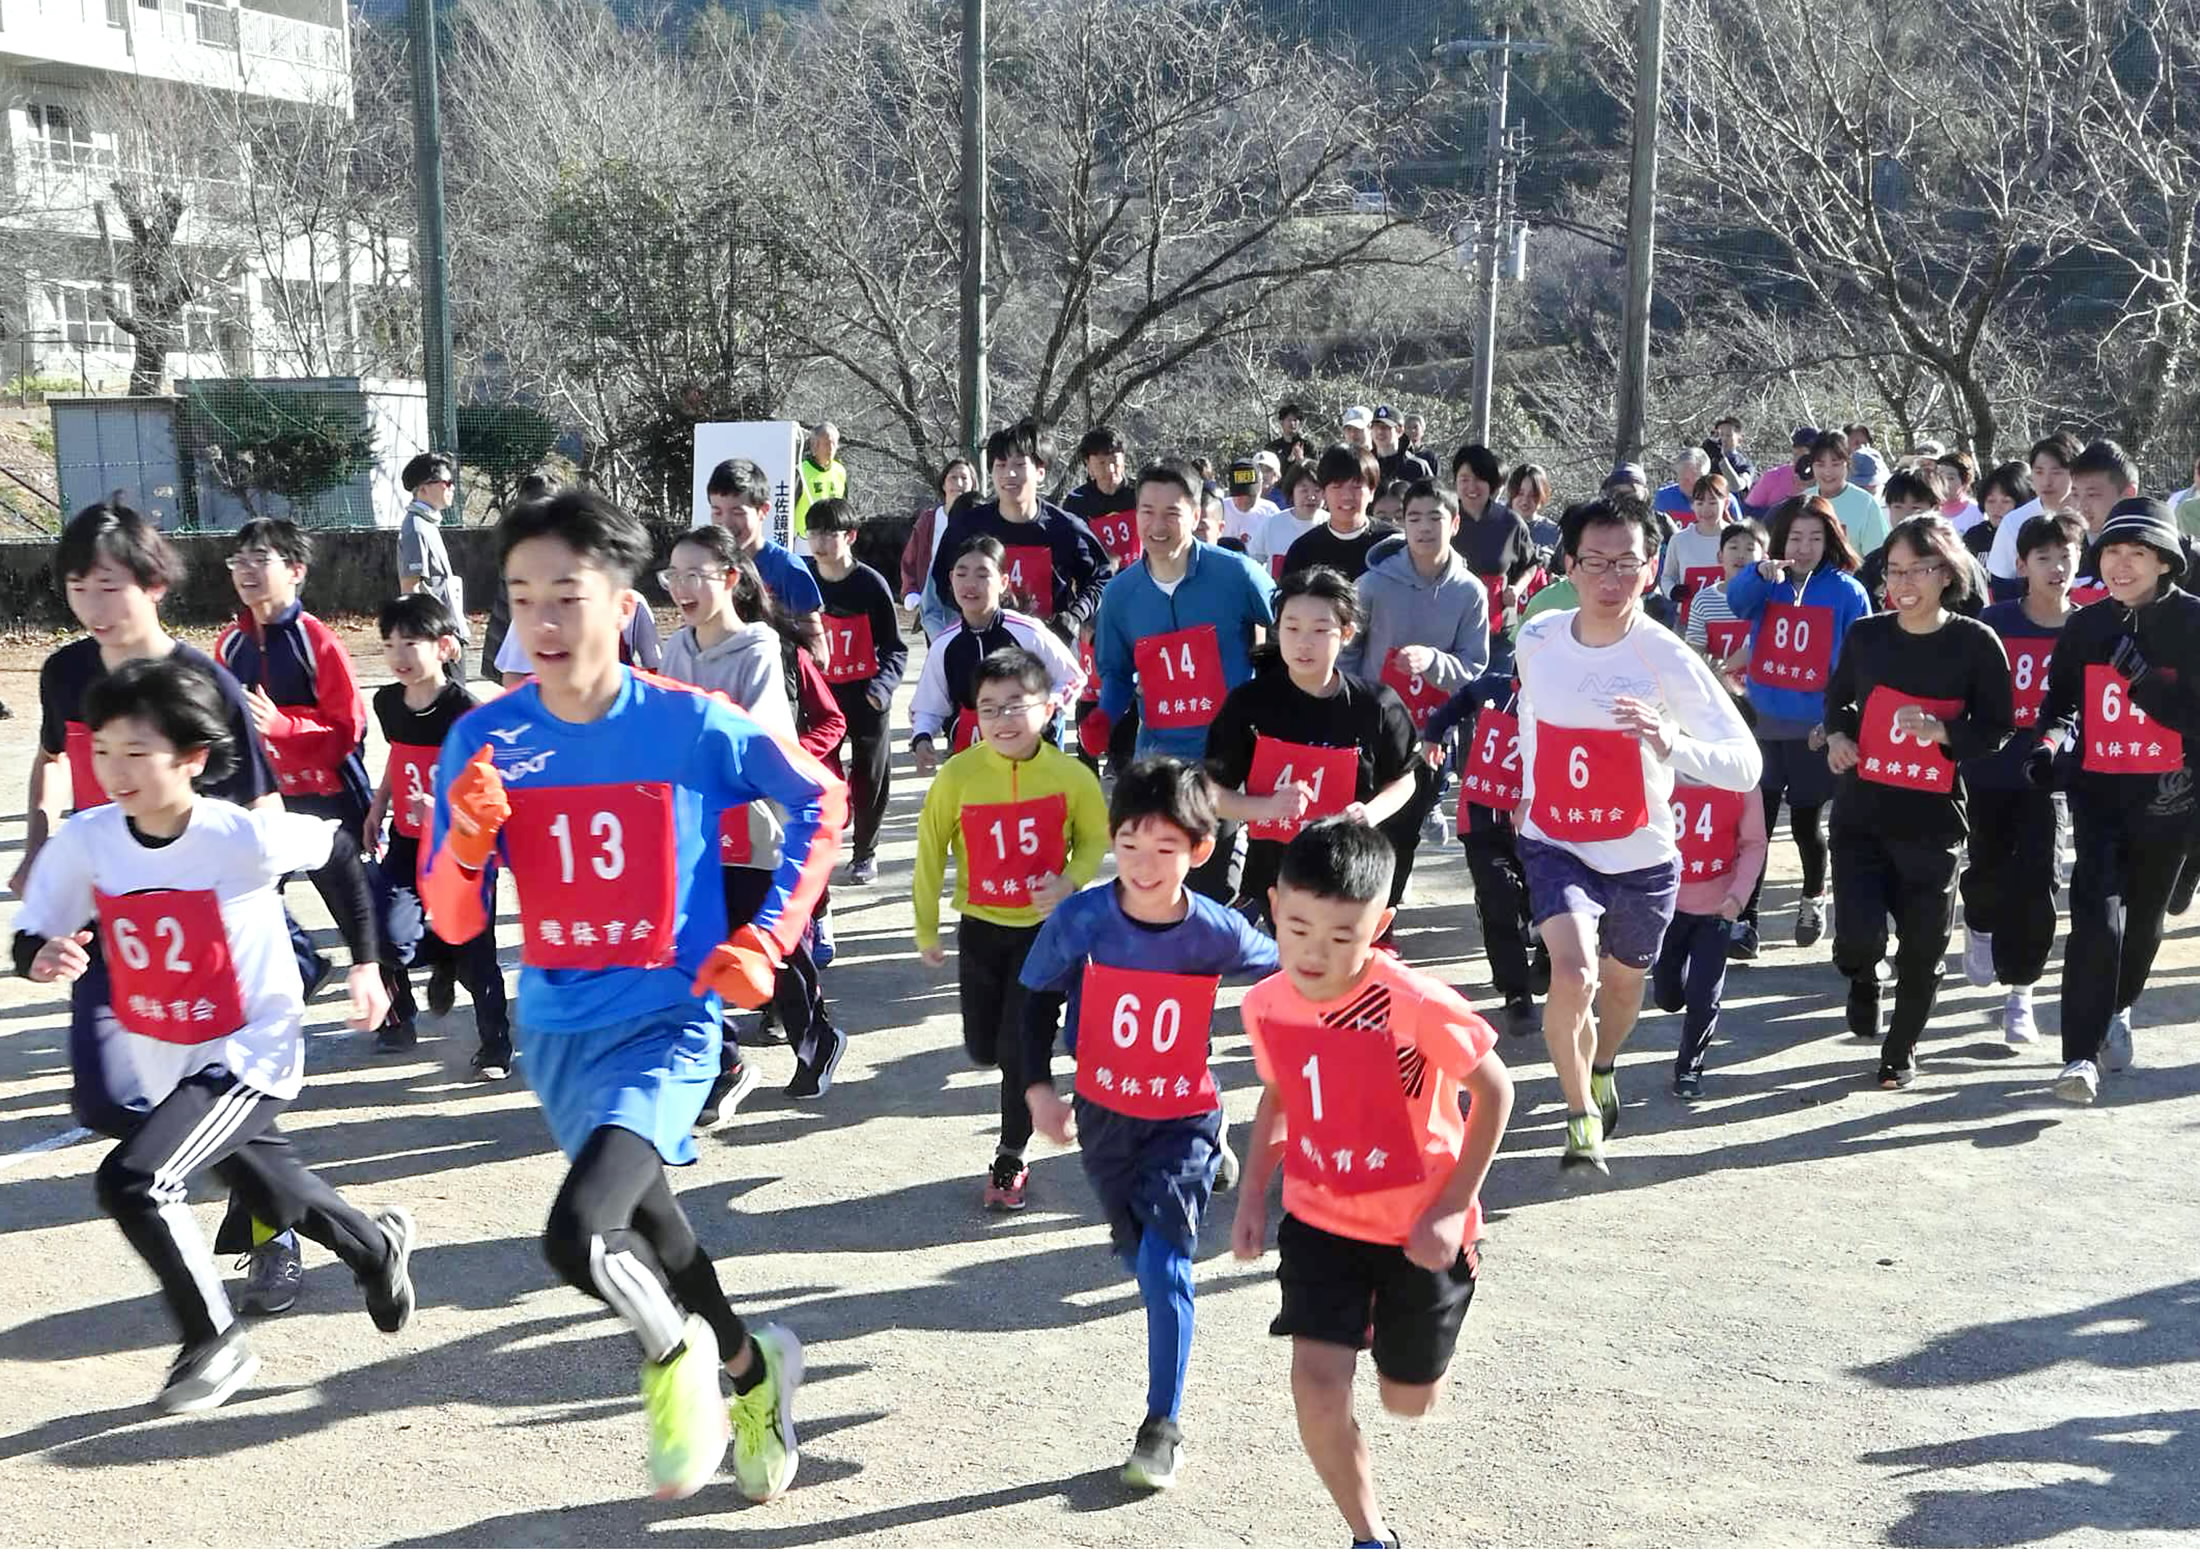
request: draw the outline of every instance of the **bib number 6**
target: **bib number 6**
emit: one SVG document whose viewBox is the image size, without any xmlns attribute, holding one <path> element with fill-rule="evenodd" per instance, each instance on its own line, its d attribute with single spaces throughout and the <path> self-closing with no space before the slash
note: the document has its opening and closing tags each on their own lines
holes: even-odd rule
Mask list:
<svg viewBox="0 0 2200 1552">
<path fill-rule="evenodd" d="M 1570 750 L 1567 763 L 1568 778 L 1572 786 L 1577 790 L 1586 790 L 1590 780 L 1590 770 L 1586 749 L 1577 745 Z"/>
</svg>

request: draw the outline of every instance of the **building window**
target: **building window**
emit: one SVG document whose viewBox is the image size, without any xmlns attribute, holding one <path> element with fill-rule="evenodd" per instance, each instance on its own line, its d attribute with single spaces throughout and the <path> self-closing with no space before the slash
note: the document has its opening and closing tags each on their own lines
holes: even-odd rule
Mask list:
<svg viewBox="0 0 2200 1552">
<path fill-rule="evenodd" d="M 78 110 L 58 105 L 32 103 L 27 109 L 32 135 L 28 151 L 34 159 L 58 166 L 91 166 L 101 161 L 100 150 L 88 125 Z M 103 160 L 111 164 L 113 154 L 109 151 Z"/>
<path fill-rule="evenodd" d="M 42 283 L 47 315 L 46 329 L 70 345 L 108 351 L 127 348 L 128 336 L 113 323 L 102 300 L 101 288 L 88 282 L 63 282 Z M 116 309 L 126 314 L 129 308 L 128 287 L 115 287 Z"/>
</svg>

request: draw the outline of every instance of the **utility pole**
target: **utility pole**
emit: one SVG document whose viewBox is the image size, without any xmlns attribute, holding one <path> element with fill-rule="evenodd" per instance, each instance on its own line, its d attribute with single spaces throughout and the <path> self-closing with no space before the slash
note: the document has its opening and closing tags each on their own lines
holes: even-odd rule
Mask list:
<svg viewBox="0 0 2200 1552">
<path fill-rule="evenodd" d="M 989 390 L 987 301 L 988 191 L 986 76 L 987 61 L 986 0 L 963 0 L 961 71 L 962 98 L 961 203 L 963 254 L 961 285 L 960 354 L 963 447 L 974 459 L 982 449 L 989 419 Z"/>
<path fill-rule="evenodd" d="M 427 400 L 429 440 L 435 450 L 459 457 L 448 277 L 449 254 L 444 204 L 439 98 L 436 0 L 409 0 L 416 170 L 419 222 L 416 265 L 422 300 L 424 371 Z M 463 522 L 463 509 L 454 490 L 454 504 Z"/>
<path fill-rule="evenodd" d="M 1628 225 L 1627 278 L 1617 410 L 1615 462 L 1636 461 L 1642 449 L 1647 403 L 1657 179 L 1657 138 L 1663 63 L 1663 0 L 1640 0 Z"/>
</svg>

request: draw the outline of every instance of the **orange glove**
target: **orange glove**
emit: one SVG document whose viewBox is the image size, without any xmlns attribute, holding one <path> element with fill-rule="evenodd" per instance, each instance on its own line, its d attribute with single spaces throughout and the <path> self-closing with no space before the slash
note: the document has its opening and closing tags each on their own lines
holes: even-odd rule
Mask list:
<svg viewBox="0 0 2200 1552">
<path fill-rule="evenodd" d="M 445 841 L 446 848 L 460 865 L 472 873 L 481 871 L 493 853 L 498 832 L 512 813 L 501 777 L 492 761 L 492 746 L 484 745 L 451 784 L 448 795 L 453 820 Z"/>
<path fill-rule="evenodd" d="M 698 996 L 714 990 L 732 1005 L 751 1010 L 763 1007 L 772 997 L 776 974 L 784 959 L 776 943 L 756 925 L 748 924 L 738 928 L 730 938 L 713 949 L 690 990 Z"/>
</svg>

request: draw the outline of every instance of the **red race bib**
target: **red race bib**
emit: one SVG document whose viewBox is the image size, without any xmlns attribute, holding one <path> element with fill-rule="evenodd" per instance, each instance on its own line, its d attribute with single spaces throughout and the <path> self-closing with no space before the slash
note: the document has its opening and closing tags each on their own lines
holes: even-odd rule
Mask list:
<svg viewBox="0 0 2200 1552">
<path fill-rule="evenodd" d="M 1077 642 L 1077 656 L 1080 667 L 1087 679 L 1084 694 L 1086 699 L 1097 700 L 1101 685 L 1097 667 L 1095 647 L 1089 635 L 1081 632 Z"/>
<path fill-rule="evenodd" d="M 1962 712 L 1963 702 L 1954 699 L 1917 697 L 1884 685 L 1874 688 L 1867 698 L 1861 717 L 1856 773 L 1860 778 L 1896 788 L 1943 793 L 1952 792 L 1956 768 L 1944 746 L 1897 730 L 1893 720 L 1904 705 L 1915 705 L 1943 720 Z"/>
<path fill-rule="evenodd" d="M 192 1045 L 226 1037 L 244 1025 L 242 997 L 218 900 L 213 890 L 154 890 L 117 896 L 94 892 L 101 937 L 110 979 L 110 1005 L 118 1022 L 133 1033 L 174 1044 Z"/>
<path fill-rule="evenodd" d="M 1640 743 L 1633 735 L 1616 730 L 1567 728 L 1539 722 L 1531 818 L 1553 840 L 1582 843 L 1622 839 L 1645 827 L 1648 817 Z"/>
<path fill-rule="evenodd" d="M 1750 623 L 1741 619 L 1706 623 L 1705 630 L 1707 655 L 1716 663 L 1723 663 L 1747 643 Z"/>
<path fill-rule="evenodd" d="M 507 788 L 512 813 L 501 834 L 522 901 L 523 963 L 544 970 L 658 969 L 673 964 L 676 854 L 671 787 L 659 782 L 597 785 Z M 740 810 L 729 810 L 724 823 L 746 820 Z"/>
<path fill-rule="evenodd" d="M 2098 583 L 2073 587 L 2069 593 L 2069 602 L 2074 609 L 2102 601 L 2109 597 L 2109 590 Z"/>
<path fill-rule="evenodd" d="M 1423 675 L 1410 673 L 1405 669 L 1398 650 L 1394 650 L 1386 660 L 1381 676 L 1381 682 L 1396 691 L 1405 703 L 1417 731 L 1425 729 L 1429 718 L 1449 700 L 1449 693 L 1438 688 Z"/>
<path fill-rule="evenodd" d="M 1023 600 L 1015 607 L 1027 607 L 1027 611 L 1043 620 L 1051 618 L 1055 611 L 1052 549 L 1045 545 L 1010 545 L 1004 547 L 1003 571 L 1006 588 L 1011 598 Z"/>
<path fill-rule="evenodd" d="M 1159 730 L 1203 728 L 1211 723 L 1226 694 L 1217 630 L 1213 625 L 1199 625 L 1136 641 L 1134 651 L 1144 725 Z"/>
<path fill-rule="evenodd" d="M 1690 606 L 1694 597 L 1705 587 L 1721 580 L 1724 574 L 1722 566 L 1684 568 L 1678 611 L 1679 630 L 1685 632 Z"/>
<path fill-rule="evenodd" d="M 1209 1034 L 1219 977 L 1127 969 L 1088 963 L 1083 975 L 1078 1023 L 1076 1093 L 1115 1112 L 1144 1119 L 1163 1120 L 1201 1116 L 1216 1108 L 1220 1099 L 1208 1066 Z"/>
<path fill-rule="evenodd" d="M 869 615 L 827 615 L 823 616 L 828 656 L 823 671 L 828 682 L 837 685 L 862 683 L 878 675 L 878 663 L 872 621 Z"/>
<path fill-rule="evenodd" d="M 1755 795 L 1682 783 L 1674 788 L 1672 810 L 1681 857 L 1680 874 L 1681 882 L 1714 880 L 1732 873 L 1737 858 L 1744 801 L 1757 801 Z"/>
<path fill-rule="evenodd" d="M 2089 664 L 2085 670 L 2085 746 L 2081 759 L 2082 770 L 2105 774 L 2164 774 L 2183 765 L 2184 751 L 2181 735 L 2158 724 L 2130 701 L 2128 680 L 2106 664 Z"/>
<path fill-rule="evenodd" d="M 966 708 L 959 711 L 950 731 L 950 753 L 958 753 L 974 745 L 978 738 L 978 725 L 975 709 Z"/>
<path fill-rule="evenodd" d="M 1467 804 L 1473 804 L 1508 813 L 1518 806 L 1523 790 L 1517 719 L 1513 714 L 1487 707 L 1478 714 L 1461 776 L 1461 811 L 1459 817 L 1459 834 L 1468 834 Z"/>
<path fill-rule="evenodd" d="M 92 761 L 90 728 L 85 723 L 71 721 L 65 725 L 65 753 L 70 770 L 72 787 L 71 800 L 74 809 L 86 809 L 108 802 L 109 797 L 96 775 Z"/>
<path fill-rule="evenodd" d="M 1134 512 L 1126 511 L 1093 518 L 1088 525 L 1120 569 L 1136 563 L 1140 557 L 1142 549 Z"/>
<path fill-rule="evenodd" d="M 1756 634 L 1754 652 L 1749 671 L 1751 681 L 1770 687 L 1800 690 L 1823 690 L 1828 680 L 1832 660 L 1834 617 L 1832 607 L 1774 603 L 1766 608 Z"/>
<path fill-rule="evenodd" d="M 435 747 L 393 743 L 389 747 L 386 775 L 390 790 L 389 807 L 393 832 L 400 836 L 418 839 L 427 834 L 427 825 L 414 817 L 416 800 L 425 799 L 427 805 L 419 811 L 425 813 L 432 809 L 435 794 L 436 768 L 440 751 Z"/>
<path fill-rule="evenodd" d="M 2016 726 L 2033 727 L 2037 725 L 2046 687 L 2056 638 L 2012 638 L 2004 641 L 2010 663 Z"/>
<path fill-rule="evenodd" d="M 1264 1026 L 1263 1033 L 1287 1123 L 1285 1170 L 1292 1177 L 1348 1196 L 1418 1184 L 1426 1175 L 1401 1082 L 1398 1049 L 1387 1030 L 1280 1025 Z"/>
<path fill-rule="evenodd" d="M 1479 579 L 1485 588 L 1489 617 L 1493 631 L 1501 622 L 1506 613 L 1498 598 L 1506 583 L 1503 573 L 1481 575 Z"/>
<path fill-rule="evenodd" d="M 1287 841 L 1309 821 L 1340 812 L 1355 800 L 1358 758 L 1358 747 L 1307 746 L 1278 739 L 1258 734 L 1246 785 L 1248 796 L 1266 796 L 1293 782 L 1305 783 L 1313 793 L 1306 813 L 1298 820 L 1253 822 L 1247 827 L 1252 838 Z"/>
<path fill-rule="evenodd" d="M 1043 875 L 1063 873 L 1067 854 L 1067 797 L 1058 793 L 1002 804 L 968 804 L 960 811 L 968 901 L 974 905 L 1020 907 L 1032 904 L 1032 891 Z"/>
<path fill-rule="evenodd" d="M 746 806 L 725 810 L 721 815 L 719 839 L 719 858 L 722 866 L 744 866 L 751 862 L 753 855 L 753 844 L 750 831 L 749 811 Z"/>
</svg>

